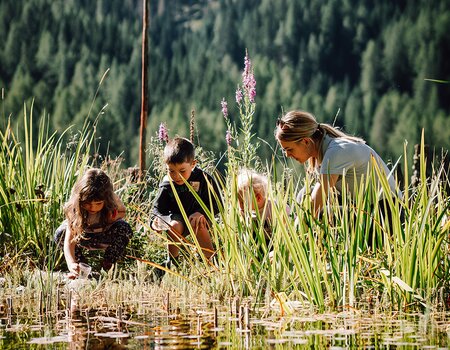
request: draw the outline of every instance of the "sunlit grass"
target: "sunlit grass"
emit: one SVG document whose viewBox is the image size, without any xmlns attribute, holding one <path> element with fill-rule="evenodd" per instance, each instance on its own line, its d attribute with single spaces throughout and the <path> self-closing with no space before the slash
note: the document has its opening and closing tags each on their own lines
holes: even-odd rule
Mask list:
<svg viewBox="0 0 450 350">
<path fill-rule="evenodd" d="M 305 307 L 320 311 L 370 307 L 369 300 L 383 310 L 443 307 L 443 299 L 449 291 L 449 197 L 440 174 L 447 169 L 438 167 L 431 178 L 426 178 L 425 159 L 422 151 L 420 182 L 414 189 L 408 182 L 408 163 L 404 162 L 406 184 L 402 197 L 387 197 L 386 204 L 392 215 L 391 224 L 378 215 L 377 208 L 379 188 L 374 187 L 373 174 L 380 171 L 375 167 L 372 174 L 358 189 L 355 201 L 351 201 L 344 195 L 340 203 L 332 196 L 320 219 L 312 217 L 309 200 L 300 205 L 295 202 L 299 179 L 279 175 L 273 163 L 266 170 L 269 180 L 268 197 L 273 204 L 273 233 L 270 241 L 264 240 L 264 230 L 240 213 L 237 197 L 236 172 L 239 160 L 229 165 L 228 172 L 218 182 L 223 190 L 223 202 L 219 218 L 213 216 L 209 207 L 201 203 L 211 223 L 211 233 L 216 249 L 213 259 L 209 261 L 204 257 L 190 227 L 191 236 L 179 243 L 182 249 L 183 263 L 181 267 L 167 272 L 160 286 L 164 290 L 190 294 L 195 292 L 225 302 L 234 298 L 248 299 L 253 306 L 279 299 L 282 312 L 289 312 L 289 301 L 299 302 Z M 61 135 L 48 133 L 48 120 L 41 118 L 38 136 L 32 133 L 33 116 L 31 108 L 25 108 L 23 134 L 14 131 L 9 121 L 1 132 L 0 177 L 0 241 L 1 245 L 0 276 L 20 276 L 22 271 L 37 268 L 46 272 L 46 279 L 40 274 L 40 292 L 54 298 L 58 284 L 51 277 L 55 269 L 61 268 L 61 251 L 56 251 L 51 236 L 63 218 L 62 207 L 79 172 L 91 163 L 90 151 L 96 128 L 86 125 L 67 145 L 64 137 L 69 129 Z M 153 290 L 152 270 L 157 268 L 168 242 L 164 234 L 157 235 L 149 226 L 152 195 L 146 195 L 141 183 L 135 184 L 127 182 L 125 173 L 118 168 L 120 164 L 108 164 L 110 173 L 128 207 L 128 219 L 137 232 L 129 248 L 127 264 L 115 270 L 118 275 L 105 275 L 96 287 L 83 297 L 94 304 L 99 293 L 118 300 L 128 292 L 123 291 L 113 296 L 108 293 L 109 283 L 119 283 L 130 289 L 146 280 L 145 288 Z M 9 277 L 10 286 L 23 283 L 23 278 Z M 382 176 L 381 188 L 389 193 L 388 182 Z M 292 209 L 290 215 L 286 211 L 286 205 Z M 305 184 L 310 187 L 310 182 L 306 178 Z"/>
<path fill-rule="evenodd" d="M 85 125 L 83 130 L 72 141 L 73 148 L 65 144 L 64 137 L 68 130 L 59 135 L 55 133 L 49 134 L 48 120 L 44 117 L 40 119 L 38 136 L 33 134 L 31 126 L 33 122 L 32 105 L 28 110 L 25 105 L 23 121 L 23 135 L 17 135 L 13 130 L 9 119 L 5 130 L 0 130 L 0 138 L 2 150 L 0 157 L 1 170 L 0 195 L 0 206 L 2 215 L 0 221 L 0 241 L 5 252 L 13 252 L 19 249 L 27 255 L 30 251 L 37 264 L 46 264 L 52 255 L 52 233 L 62 220 L 62 205 L 66 199 L 76 178 L 78 170 L 87 165 L 89 158 L 88 150 L 93 138 L 94 132 L 89 130 L 91 126 Z"/>
</svg>

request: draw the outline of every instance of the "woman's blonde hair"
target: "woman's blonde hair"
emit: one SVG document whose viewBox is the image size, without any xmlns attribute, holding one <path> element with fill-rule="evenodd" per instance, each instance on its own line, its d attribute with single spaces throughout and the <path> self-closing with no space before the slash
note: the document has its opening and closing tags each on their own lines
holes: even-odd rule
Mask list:
<svg viewBox="0 0 450 350">
<path fill-rule="evenodd" d="M 323 155 L 320 151 L 322 142 L 325 135 L 326 134 L 333 138 L 344 138 L 356 142 L 361 142 L 366 143 L 363 139 L 346 134 L 337 128 L 325 123 L 318 123 L 314 115 L 308 112 L 299 110 L 294 110 L 287 113 L 277 120 L 277 126 L 275 130 L 275 138 L 279 141 L 294 142 L 298 142 L 306 138 L 311 138 L 319 151 L 319 155 L 318 159 L 312 158 L 309 161 L 309 170 L 314 170 L 321 163 Z"/>
<path fill-rule="evenodd" d="M 68 226 L 73 236 L 74 240 L 78 242 L 82 237 L 83 229 L 86 224 L 88 213 L 82 206 L 87 203 L 95 201 L 104 201 L 104 206 L 100 213 L 100 223 L 106 226 L 110 213 L 116 209 L 112 182 L 106 173 L 100 169 L 93 168 L 86 171 L 82 177 L 76 182 L 72 189 L 71 196 L 64 206 L 64 211 L 68 222 Z"/>
</svg>

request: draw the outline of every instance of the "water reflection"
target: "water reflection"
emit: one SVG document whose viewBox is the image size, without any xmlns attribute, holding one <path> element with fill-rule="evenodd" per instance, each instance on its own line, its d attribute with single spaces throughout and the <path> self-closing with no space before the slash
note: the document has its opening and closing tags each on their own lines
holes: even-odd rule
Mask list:
<svg viewBox="0 0 450 350">
<path fill-rule="evenodd" d="M 241 349 L 321 348 L 344 349 L 357 349 L 362 348 L 375 349 L 398 348 L 450 348 L 450 314 L 378 315 L 365 315 L 348 313 L 311 315 L 307 312 L 286 318 L 274 317 L 250 317 L 243 323 L 245 313 L 237 314 L 226 309 L 205 311 L 194 307 L 185 314 L 148 303 L 148 308 L 135 314 L 125 305 L 117 310 L 92 310 L 82 303 L 76 293 L 72 293 L 67 308 L 45 317 L 40 316 L 35 319 L 29 319 L 23 315 L 12 313 L 8 314 L 4 308 L 0 316 L 0 349 L 41 349 L 46 346 L 56 349 Z"/>
<path fill-rule="evenodd" d="M 77 294 L 73 292 L 70 305 L 70 314 L 67 320 L 67 339 L 69 349 L 123 349 L 127 348 L 174 349 L 211 349 L 215 343 L 215 336 L 208 331 L 211 324 L 199 318 L 195 321 L 183 317 L 179 314 L 153 317 L 150 322 L 132 320 L 123 318 L 121 309 L 116 311 L 113 315 L 96 311 L 80 310 L 80 302 Z"/>
</svg>

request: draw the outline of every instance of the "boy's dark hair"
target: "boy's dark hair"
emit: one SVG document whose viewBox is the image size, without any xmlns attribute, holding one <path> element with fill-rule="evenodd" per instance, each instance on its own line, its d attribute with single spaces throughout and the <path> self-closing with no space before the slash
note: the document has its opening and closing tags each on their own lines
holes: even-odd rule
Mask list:
<svg viewBox="0 0 450 350">
<path fill-rule="evenodd" d="M 168 142 L 164 149 L 164 162 L 167 164 L 180 164 L 186 162 L 190 162 L 194 160 L 195 156 L 195 147 L 188 139 L 180 137 L 175 137 Z"/>
</svg>

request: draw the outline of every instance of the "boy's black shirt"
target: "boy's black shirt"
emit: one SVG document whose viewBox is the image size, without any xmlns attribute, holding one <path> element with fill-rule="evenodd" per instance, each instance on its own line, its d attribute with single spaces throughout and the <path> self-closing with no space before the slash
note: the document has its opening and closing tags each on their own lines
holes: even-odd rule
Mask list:
<svg viewBox="0 0 450 350">
<path fill-rule="evenodd" d="M 222 202 L 220 192 L 217 184 L 213 177 L 196 166 L 193 170 L 190 177 L 187 181 L 191 187 L 195 190 L 202 201 L 210 211 L 212 206 L 214 215 L 217 215 L 219 212 L 217 200 Z M 179 207 L 168 176 L 166 175 L 159 185 L 159 191 L 154 203 L 152 212 L 157 215 L 162 216 L 173 214 L 182 214 Z M 188 217 L 195 212 L 199 212 L 205 215 L 204 211 L 186 184 L 178 185 L 172 182 L 179 198 L 184 211 Z M 214 190 L 215 194 L 211 192 L 211 185 Z"/>
</svg>

